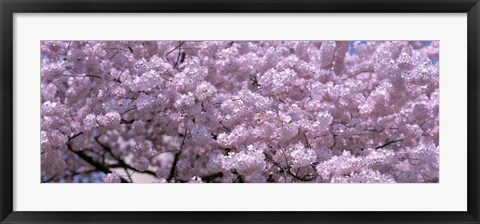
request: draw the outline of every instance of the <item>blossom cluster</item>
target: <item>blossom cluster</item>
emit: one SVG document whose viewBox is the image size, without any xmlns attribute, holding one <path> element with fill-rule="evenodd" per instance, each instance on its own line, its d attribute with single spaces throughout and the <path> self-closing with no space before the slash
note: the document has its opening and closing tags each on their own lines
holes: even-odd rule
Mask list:
<svg viewBox="0 0 480 224">
<path fill-rule="evenodd" d="M 41 182 L 94 182 L 117 183 L 148 182 L 159 183 L 439 183 L 439 41 L 41 41 Z"/>
</svg>

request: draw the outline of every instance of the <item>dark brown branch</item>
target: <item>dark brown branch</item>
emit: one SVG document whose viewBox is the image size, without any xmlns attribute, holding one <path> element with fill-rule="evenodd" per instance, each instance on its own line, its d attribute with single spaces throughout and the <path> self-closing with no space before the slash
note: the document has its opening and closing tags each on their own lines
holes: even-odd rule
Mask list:
<svg viewBox="0 0 480 224">
<path fill-rule="evenodd" d="M 398 142 L 403 141 L 403 139 L 398 139 L 396 140 L 392 140 L 388 141 L 381 145 L 377 147 L 374 148 L 377 149 L 383 148 L 390 145 L 395 143 Z"/>
<path fill-rule="evenodd" d="M 62 76 L 73 77 L 87 77 L 96 78 L 102 80 L 103 80 L 101 77 L 93 75 L 64 75 Z"/>
<path fill-rule="evenodd" d="M 315 176 L 313 175 L 306 175 L 305 177 L 301 177 L 295 174 L 290 170 L 291 168 L 290 166 L 286 168 L 282 166 L 282 165 L 275 161 L 273 159 L 271 156 L 265 153 L 264 152 L 265 157 L 276 166 L 284 172 L 284 174 L 287 174 L 291 176 L 295 179 L 306 182 L 312 181 L 313 180 Z M 310 178 L 306 178 L 306 176 L 313 176 Z"/>
<path fill-rule="evenodd" d="M 72 152 L 82 159 L 86 162 L 93 166 L 96 169 L 106 174 L 112 173 L 112 171 L 101 163 L 97 162 L 87 155 L 82 151 L 78 151 L 74 150 L 73 149 L 70 142 L 68 144 L 67 142 L 68 150 Z M 130 183 L 122 177 L 120 177 L 122 183 Z"/>
<path fill-rule="evenodd" d="M 336 134 L 332 134 L 333 136 L 333 142 L 334 140 L 333 145 L 328 149 L 332 149 L 336 146 L 337 142 L 337 135 Z"/>
<path fill-rule="evenodd" d="M 176 50 L 180 47 L 186 42 L 184 41 L 182 41 L 178 44 L 180 45 L 178 45 L 173 49 L 166 53 L 165 57 L 166 57 L 171 53 Z"/>
<path fill-rule="evenodd" d="M 235 175 L 237 175 L 237 183 L 245 183 L 244 179 L 243 179 L 242 175 L 241 175 L 234 169 L 232 169 L 231 172 Z"/>
<path fill-rule="evenodd" d="M 116 51 L 109 59 L 110 60 L 114 57 L 119 53 L 118 48 Z M 122 50 L 126 50 L 124 49 L 119 49 Z"/>
<path fill-rule="evenodd" d="M 132 124 L 135 120 L 126 121 L 128 120 L 121 119 L 120 124 Z"/>
<path fill-rule="evenodd" d="M 304 131 L 303 135 L 305 139 L 307 148 L 312 148 L 311 144 L 310 144 L 306 135 Z"/>
<path fill-rule="evenodd" d="M 98 136 L 94 138 L 97 143 L 114 159 L 118 161 L 118 164 L 111 165 L 108 167 L 119 167 L 129 169 L 139 173 L 142 173 L 149 174 L 156 177 L 156 176 L 155 172 L 149 170 L 141 171 L 140 171 L 133 167 L 129 165 L 123 160 L 115 155 L 113 153 L 110 147 L 104 144 L 99 141 L 99 136 Z"/>
<path fill-rule="evenodd" d="M 179 54 L 180 54 L 180 50 L 181 46 L 185 43 L 185 41 L 181 41 L 175 48 L 166 53 L 165 57 L 167 58 L 167 62 L 168 60 L 168 55 L 174 51 L 178 49 L 179 50 Z M 179 56 L 177 56 L 177 60 L 175 64 L 174 68 L 176 67 L 179 59 Z"/>
<path fill-rule="evenodd" d="M 182 43 L 178 46 L 178 50 L 177 59 L 174 65 L 174 68 L 176 68 L 180 60 L 181 54 L 181 45 L 185 42 Z"/>
<path fill-rule="evenodd" d="M 133 183 L 133 180 L 130 173 L 128 172 L 127 168 L 123 167 L 124 170 L 127 175 L 127 177 L 128 177 L 130 182 Z"/>
<path fill-rule="evenodd" d="M 74 139 L 79 136 L 83 134 L 83 132 L 80 132 L 70 137 L 68 137 L 68 142 L 72 141 Z"/>
<path fill-rule="evenodd" d="M 293 173 L 292 171 L 291 173 L 291 169 L 290 167 L 287 171 L 287 173 L 296 179 L 298 179 L 298 180 L 306 182 L 311 181 L 317 176 L 314 175 L 306 175 L 303 177 L 298 176 L 298 175 Z M 309 178 L 307 178 L 307 176 L 312 176 Z M 298 170 L 297 171 L 298 173 Z"/>
<path fill-rule="evenodd" d="M 183 135 L 183 139 L 178 153 L 175 154 L 171 169 L 168 178 L 167 176 L 167 181 L 170 182 L 176 175 L 176 168 L 178 161 L 183 149 L 187 133 L 187 129 L 185 129 L 185 133 Z"/>
<path fill-rule="evenodd" d="M 121 115 L 122 115 L 133 110 L 137 109 L 136 105 L 135 107 L 129 109 L 121 113 Z"/>
<path fill-rule="evenodd" d="M 224 176 L 223 172 L 218 172 L 216 173 L 204 176 L 201 177 L 202 181 L 204 181 L 208 183 L 212 182 L 217 178 L 222 177 Z"/>
</svg>

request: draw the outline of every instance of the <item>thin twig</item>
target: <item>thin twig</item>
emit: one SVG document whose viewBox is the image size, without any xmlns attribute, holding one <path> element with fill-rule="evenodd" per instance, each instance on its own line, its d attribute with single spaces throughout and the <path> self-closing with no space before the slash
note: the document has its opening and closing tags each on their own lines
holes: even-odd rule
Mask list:
<svg viewBox="0 0 480 224">
<path fill-rule="evenodd" d="M 132 179 L 131 175 L 125 167 L 123 167 L 123 168 L 127 175 L 131 183 L 133 183 L 133 179 Z"/>
<path fill-rule="evenodd" d="M 85 74 L 86 75 L 63 75 L 61 76 L 72 77 L 87 77 L 96 78 L 102 80 L 103 80 L 101 77 L 93 75 L 89 75 Z"/>
<path fill-rule="evenodd" d="M 378 149 L 383 148 L 394 143 L 399 142 L 405 140 L 403 139 L 398 139 L 396 140 L 392 140 L 388 141 L 383 144 L 379 146 L 375 147 L 375 149 Z"/>
</svg>

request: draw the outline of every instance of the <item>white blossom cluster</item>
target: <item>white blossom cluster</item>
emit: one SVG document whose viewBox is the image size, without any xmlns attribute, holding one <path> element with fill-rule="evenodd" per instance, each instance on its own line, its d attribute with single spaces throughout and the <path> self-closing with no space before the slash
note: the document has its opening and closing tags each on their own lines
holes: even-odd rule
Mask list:
<svg viewBox="0 0 480 224">
<path fill-rule="evenodd" d="M 41 161 L 43 182 L 95 182 L 118 183 L 140 182 L 163 183 L 426 183 L 439 183 L 439 108 L 439 41 L 41 41 Z"/>
</svg>

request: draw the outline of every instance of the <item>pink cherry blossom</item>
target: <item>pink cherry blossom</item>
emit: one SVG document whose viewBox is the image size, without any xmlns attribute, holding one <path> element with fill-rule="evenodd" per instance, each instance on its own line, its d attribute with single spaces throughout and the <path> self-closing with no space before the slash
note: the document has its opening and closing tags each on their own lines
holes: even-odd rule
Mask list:
<svg viewBox="0 0 480 224">
<path fill-rule="evenodd" d="M 160 183 L 365 183 L 439 183 L 439 41 L 42 41 L 41 47 L 41 182 L 94 182 L 117 183 L 141 182 Z"/>
</svg>

